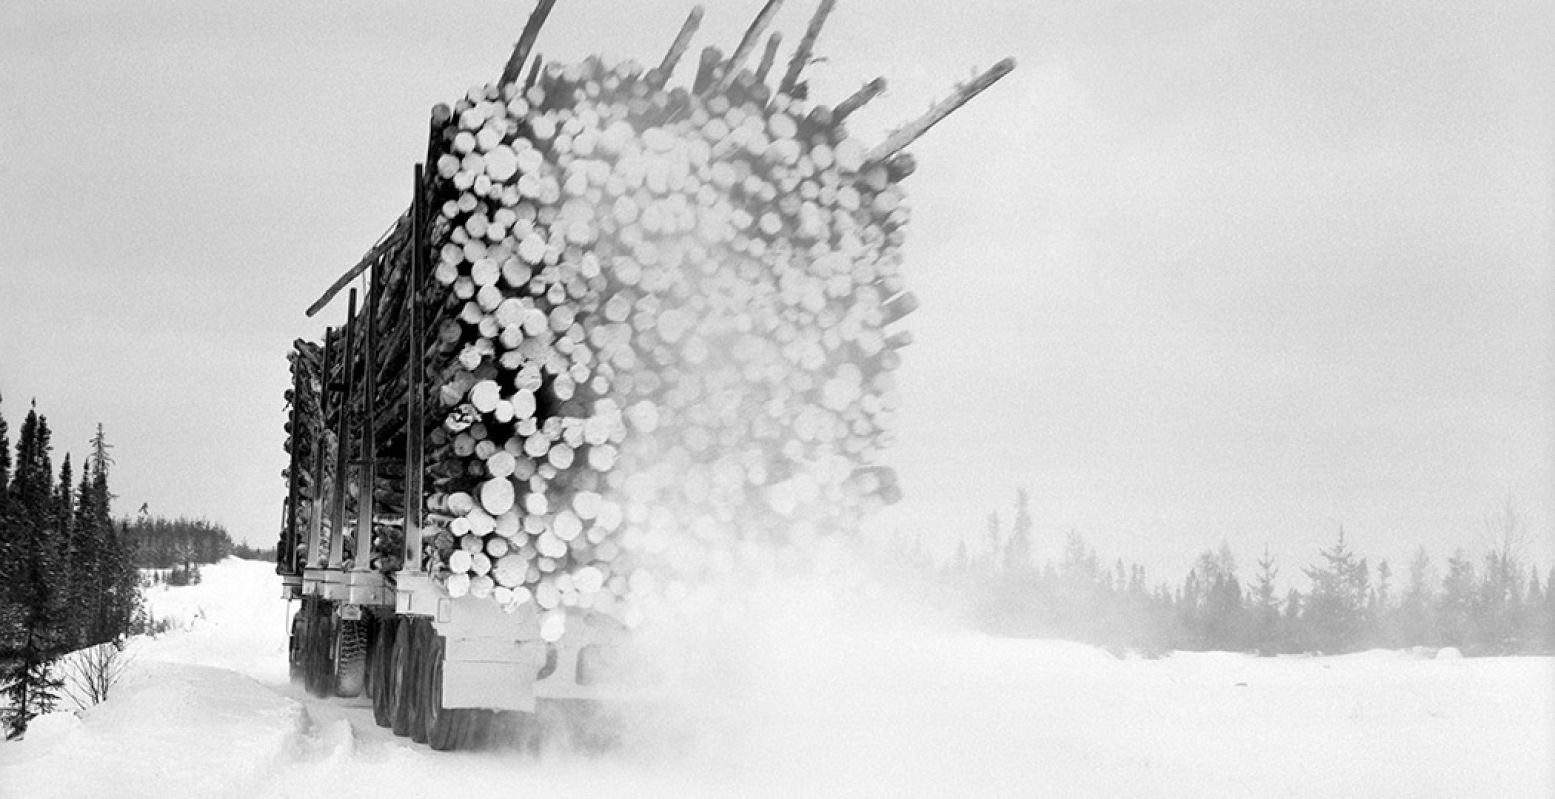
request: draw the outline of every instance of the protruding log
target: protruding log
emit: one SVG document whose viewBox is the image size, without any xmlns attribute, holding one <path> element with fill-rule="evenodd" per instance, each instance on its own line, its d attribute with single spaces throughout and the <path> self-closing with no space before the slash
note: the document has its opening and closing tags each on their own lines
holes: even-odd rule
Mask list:
<svg viewBox="0 0 1555 799">
<path fill-rule="evenodd" d="M 524 65 L 544 23 L 555 3 L 555 0 L 540 0 L 531 14 L 497 84 L 499 88 L 514 83 L 522 73 Z"/>
<path fill-rule="evenodd" d="M 882 93 L 886 87 L 886 81 L 883 77 L 879 77 L 866 84 L 857 91 L 835 107 L 832 113 L 832 124 L 839 124 L 861 107 Z"/>
<path fill-rule="evenodd" d="M 798 83 L 800 75 L 811 59 L 814 46 L 827 17 L 831 12 L 835 4 L 835 0 L 821 0 L 821 1 L 788 65 L 787 70 L 778 87 L 779 94 L 791 94 Z"/>
<path fill-rule="evenodd" d="M 775 31 L 768 37 L 762 57 L 755 75 L 755 79 L 758 84 L 765 84 L 771 69 L 775 62 L 776 54 L 782 40 L 782 35 L 780 31 Z"/>
<path fill-rule="evenodd" d="M 375 263 L 384 251 L 398 243 L 399 238 L 408 235 L 409 214 L 408 209 L 380 238 L 358 263 L 340 276 L 306 311 L 306 316 L 311 317 L 324 307 L 344 288 Z"/>
<path fill-rule="evenodd" d="M 659 87 L 665 84 L 673 73 L 679 61 L 689 47 L 691 39 L 697 30 L 704 14 L 704 7 L 699 4 L 692 8 L 673 42 L 657 68 L 657 80 Z"/>
<path fill-rule="evenodd" d="M 720 88 L 727 87 L 754 50 L 761 37 L 782 5 L 782 0 L 768 0 L 753 20 L 724 67 L 724 74 L 719 83 Z"/>
<path fill-rule="evenodd" d="M 711 87 L 723 62 L 722 50 L 715 46 L 709 46 L 703 49 L 692 90 L 693 94 L 701 94 Z"/>
<path fill-rule="evenodd" d="M 956 87 L 950 96 L 933 106 L 927 113 L 890 134 L 887 139 L 868 153 L 865 158 L 865 163 L 877 163 L 900 151 L 921 136 L 934 125 L 1013 70 L 1015 66 L 1014 58 L 1006 58 L 972 80 Z"/>
</svg>

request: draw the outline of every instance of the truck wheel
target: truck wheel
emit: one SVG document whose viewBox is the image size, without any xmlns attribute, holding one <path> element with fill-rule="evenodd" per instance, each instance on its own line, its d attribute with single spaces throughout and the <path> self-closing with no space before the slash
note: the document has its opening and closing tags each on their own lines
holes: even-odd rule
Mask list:
<svg viewBox="0 0 1555 799">
<path fill-rule="evenodd" d="M 360 696 L 364 686 L 366 661 L 366 636 L 365 623 L 360 620 L 342 620 L 336 623 L 332 642 L 331 657 L 334 667 L 330 688 L 335 696 L 349 698 Z"/>
<path fill-rule="evenodd" d="M 378 634 L 376 617 L 368 613 L 363 616 L 361 623 L 363 627 L 365 652 L 364 665 L 363 695 L 370 700 L 375 696 L 377 675 L 375 671 L 375 656 Z"/>
<path fill-rule="evenodd" d="M 407 680 L 413 708 L 411 716 L 410 737 L 415 743 L 428 743 L 428 697 L 427 688 L 431 663 L 430 650 L 436 636 L 427 620 L 418 618 L 413 623 L 412 673 L 414 678 Z"/>
<path fill-rule="evenodd" d="M 446 648 L 446 638 L 433 632 L 428 637 L 429 643 L 425 646 L 426 660 L 423 672 L 425 679 L 422 692 L 426 741 L 434 751 L 447 751 L 459 748 L 463 730 L 467 725 L 468 711 L 445 709 L 442 705 L 442 687 L 443 665 Z"/>
<path fill-rule="evenodd" d="M 321 652 L 320 633 L 326 622 L 321 611 L 322 602 L 315 598 L 309 602 L 303 627 L 303 633 L 301 641 L 301 659 L 304 687 L 309 695 L 320 696 L 321 670 L 324 656 Z"/>
<path fill-rule="evenodd" d="M 311 610 L 309 601 L 305 599 L 303 603 L 292 617 L 290 633 L 288 643 L 288 660 L 290 681 L 294 684 L 302 681 L 305 673 L 303 656 L 304 652 L 303 642 L 307 633 L 307 615 Z"/>
<path fill-rule="evenodd" d="M 336 626 L 331 603 L 320 601 L 316 605 L 310 640 L 310 649 L 312 657 L 311 684 L 307 687 L 311 694 L 320 698 L 327 698 L 333 695 L 334 684 L 333 641 Z"/>
<path fill-rule="evenodd" d="M 372 686 L 369 692 L 373 700 L 374 720 L 381 727 L 390 727 L 394 717 L 394 697 L 391 673 L 393 665 L 393 655 L 397 618 L 390 616 L 376 620 L 376 631 L 369 661 L 369 672 L 372 676 Z"/>
<path fill-rule="evenodd" d="M 406 736 L 410 734 L 414 712 L 412 697 L 414 680 L 415 642 L 414 628 L 411 619 L 397 619 L 386 688 L 388 696 L 391 728 L 395 735 Z"/>
</svg>

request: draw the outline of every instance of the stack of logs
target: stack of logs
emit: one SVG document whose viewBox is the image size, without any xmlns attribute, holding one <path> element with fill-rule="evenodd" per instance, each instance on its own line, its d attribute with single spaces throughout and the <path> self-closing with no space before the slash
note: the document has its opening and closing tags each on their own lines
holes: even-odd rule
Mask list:
<svg viewBox="0 0 1555 799">
<path fill-rule="evenodd" d="M 667 57 L 655 68 L 594 58 L 568 65 L 534 62 L 519 80 L 538 21 L 534 17 L 503 79 L 434 110 L 428 176 L 426 320 L 426 537 L 421 567 L 442 581 L 450 595 L 488 598 L 509 609 L 535 602 L 546 638 L 560 635 L 567 609 L 594 610 L 634 623 L 642 605 L 625 601 L 686 577 L 735 574 L 773 546 L 805 549 L 821 538 L 854 531 L 864 515 L 899 496 L 895 474 L 880 463 L 898 402 L 892 374 L 909 334 L 890 328 L 917 304 L 903 286 L 900 250 L 908 215 L 900 183 L 915 167 L 901 147 L 1011 68 L 1003 63 L 873 150 L 847 135 L 845 119 L 884 88 L 877 80 L 835 107 L 809 104 L 798 76 L 831 3 L 824 2 L 776 90 L 767 84 L 779 36 L 772 34 L 758 68 L 743 68 L 779 4 L 771 1 L 730 57 L 708 47 L 690 87 L 665 87 L 702 13 L 695 9 Z M 360 403 L 387 397 L 366 440 L 375 442 L 374 567 L 399 569 L 405 478 L 392 453 L 405 451 L 410 225 L 404 218 L 373 251 L 374 285 L 358 318 L 375 359 L 351 355 L 335 380 L 366 382 Z"/>
<path fill-rule="evenodd" d="M 278 561 L 283 570 L 296 571 L 292 566 L 310 561 L 305 531 L 310 527 L 316 515 L 315 498 L 321 497 L 331 477 L 321 464 L 328 463 L 331 448 L 328 433 L 318 422 L 323 418 L 322 395 L 324 364 L 324 347 L 298 338 L 288 354 L 292 384 L 285 394 L 288 412 L 285 448 L 290 460 L 284 476 L 297 476 L 284 507 L 283 536 L 277 548 Z"/>
</svg>

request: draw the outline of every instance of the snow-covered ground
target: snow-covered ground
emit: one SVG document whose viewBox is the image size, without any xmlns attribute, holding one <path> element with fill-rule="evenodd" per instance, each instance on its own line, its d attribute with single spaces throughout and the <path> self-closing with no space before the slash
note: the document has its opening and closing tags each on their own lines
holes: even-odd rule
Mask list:
<svg viewBox="0 0 1555 799">
<path fill-rule="evenodd" d="M 132 667 L 109 701 L 81 714 L 59 713 L 38 719 L 24 741 L 0 744 L 0 797 L 578 796 L 771 797 L 1040 796 L 1555 796 L 1555 658 L 1431 659 L 1420 654 L 1373 652 L 1341 657 L 1261 659 L 1229 653 L 1178 654 L 1159 660 L 1118 660 L 1094 648 L 1058 642 L 1008 640 L 888 623 L 823 625 L 823 631 L 750 636 L 739 648 L 755 660 L 670 707 L 629 716 L 627 743 L 605 756 L 553 751 L 534 758 L 508 746 L 475 753 L 437 754 L 376 727 L 365 700 L 314 700 L 287 682 L 284 648 L 287 608 L 268 564 L 232 560 L 207 568 L 202 585 L 150 592 L 157 615 L 177 620 L 174 633 L 134 643 Z"/>
</svg>

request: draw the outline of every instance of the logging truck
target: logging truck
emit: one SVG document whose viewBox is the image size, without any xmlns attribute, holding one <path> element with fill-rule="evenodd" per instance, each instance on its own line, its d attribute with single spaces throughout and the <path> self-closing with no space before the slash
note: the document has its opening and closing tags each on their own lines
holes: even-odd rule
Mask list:
<svg viewBox="0 0 1555 799">
<path fill-rule="evenodd" d="M 811 105 L 801 75 L 833 0 L 822 0 L 781 76 L 770 81 L 781 36 L 764 36 L 782 0 L 768 0 L 731 53 L 705 48 L 689 86 L 666 87 L 703 15 L 694 7 L 659 65 L 546 62 L 530 52 L 554 0 L 539 0 L 500 78 L 432 111 L 426 159 L 413 168 L 410 206 L 370 250 L 307 310 L 313 317 L 348 287 L 344 320 L 317 341 L 296 340 L 290 354 L 287 494 L 276 565 L 286 599 L 299 602 L 289 634 L 292 675 L 316 696 L 369 697 L 376 722 L 440 750 L 470 745 L 498 722 L 580 736 L 599 704 L 645 697 L 628 676 L 621 642 L 646 613 L 687 594 L 664 586 L 737 577 L 774 545 L 805 549 L 819 536 L 841 534 L 899 494 L 893 472 L 879 462 L 896 404 L 892 373 L 909 336 L 891 327 L 916 304 L 902 281 L 899 249 L 907 217 L 899 184 L 915 167 L 902 148 L 1014 66 L 1004 60 L 871 148 L 848 136 L 844 122 L 885 87 L 875 79 L 835 106 Z"/>
</svg>

